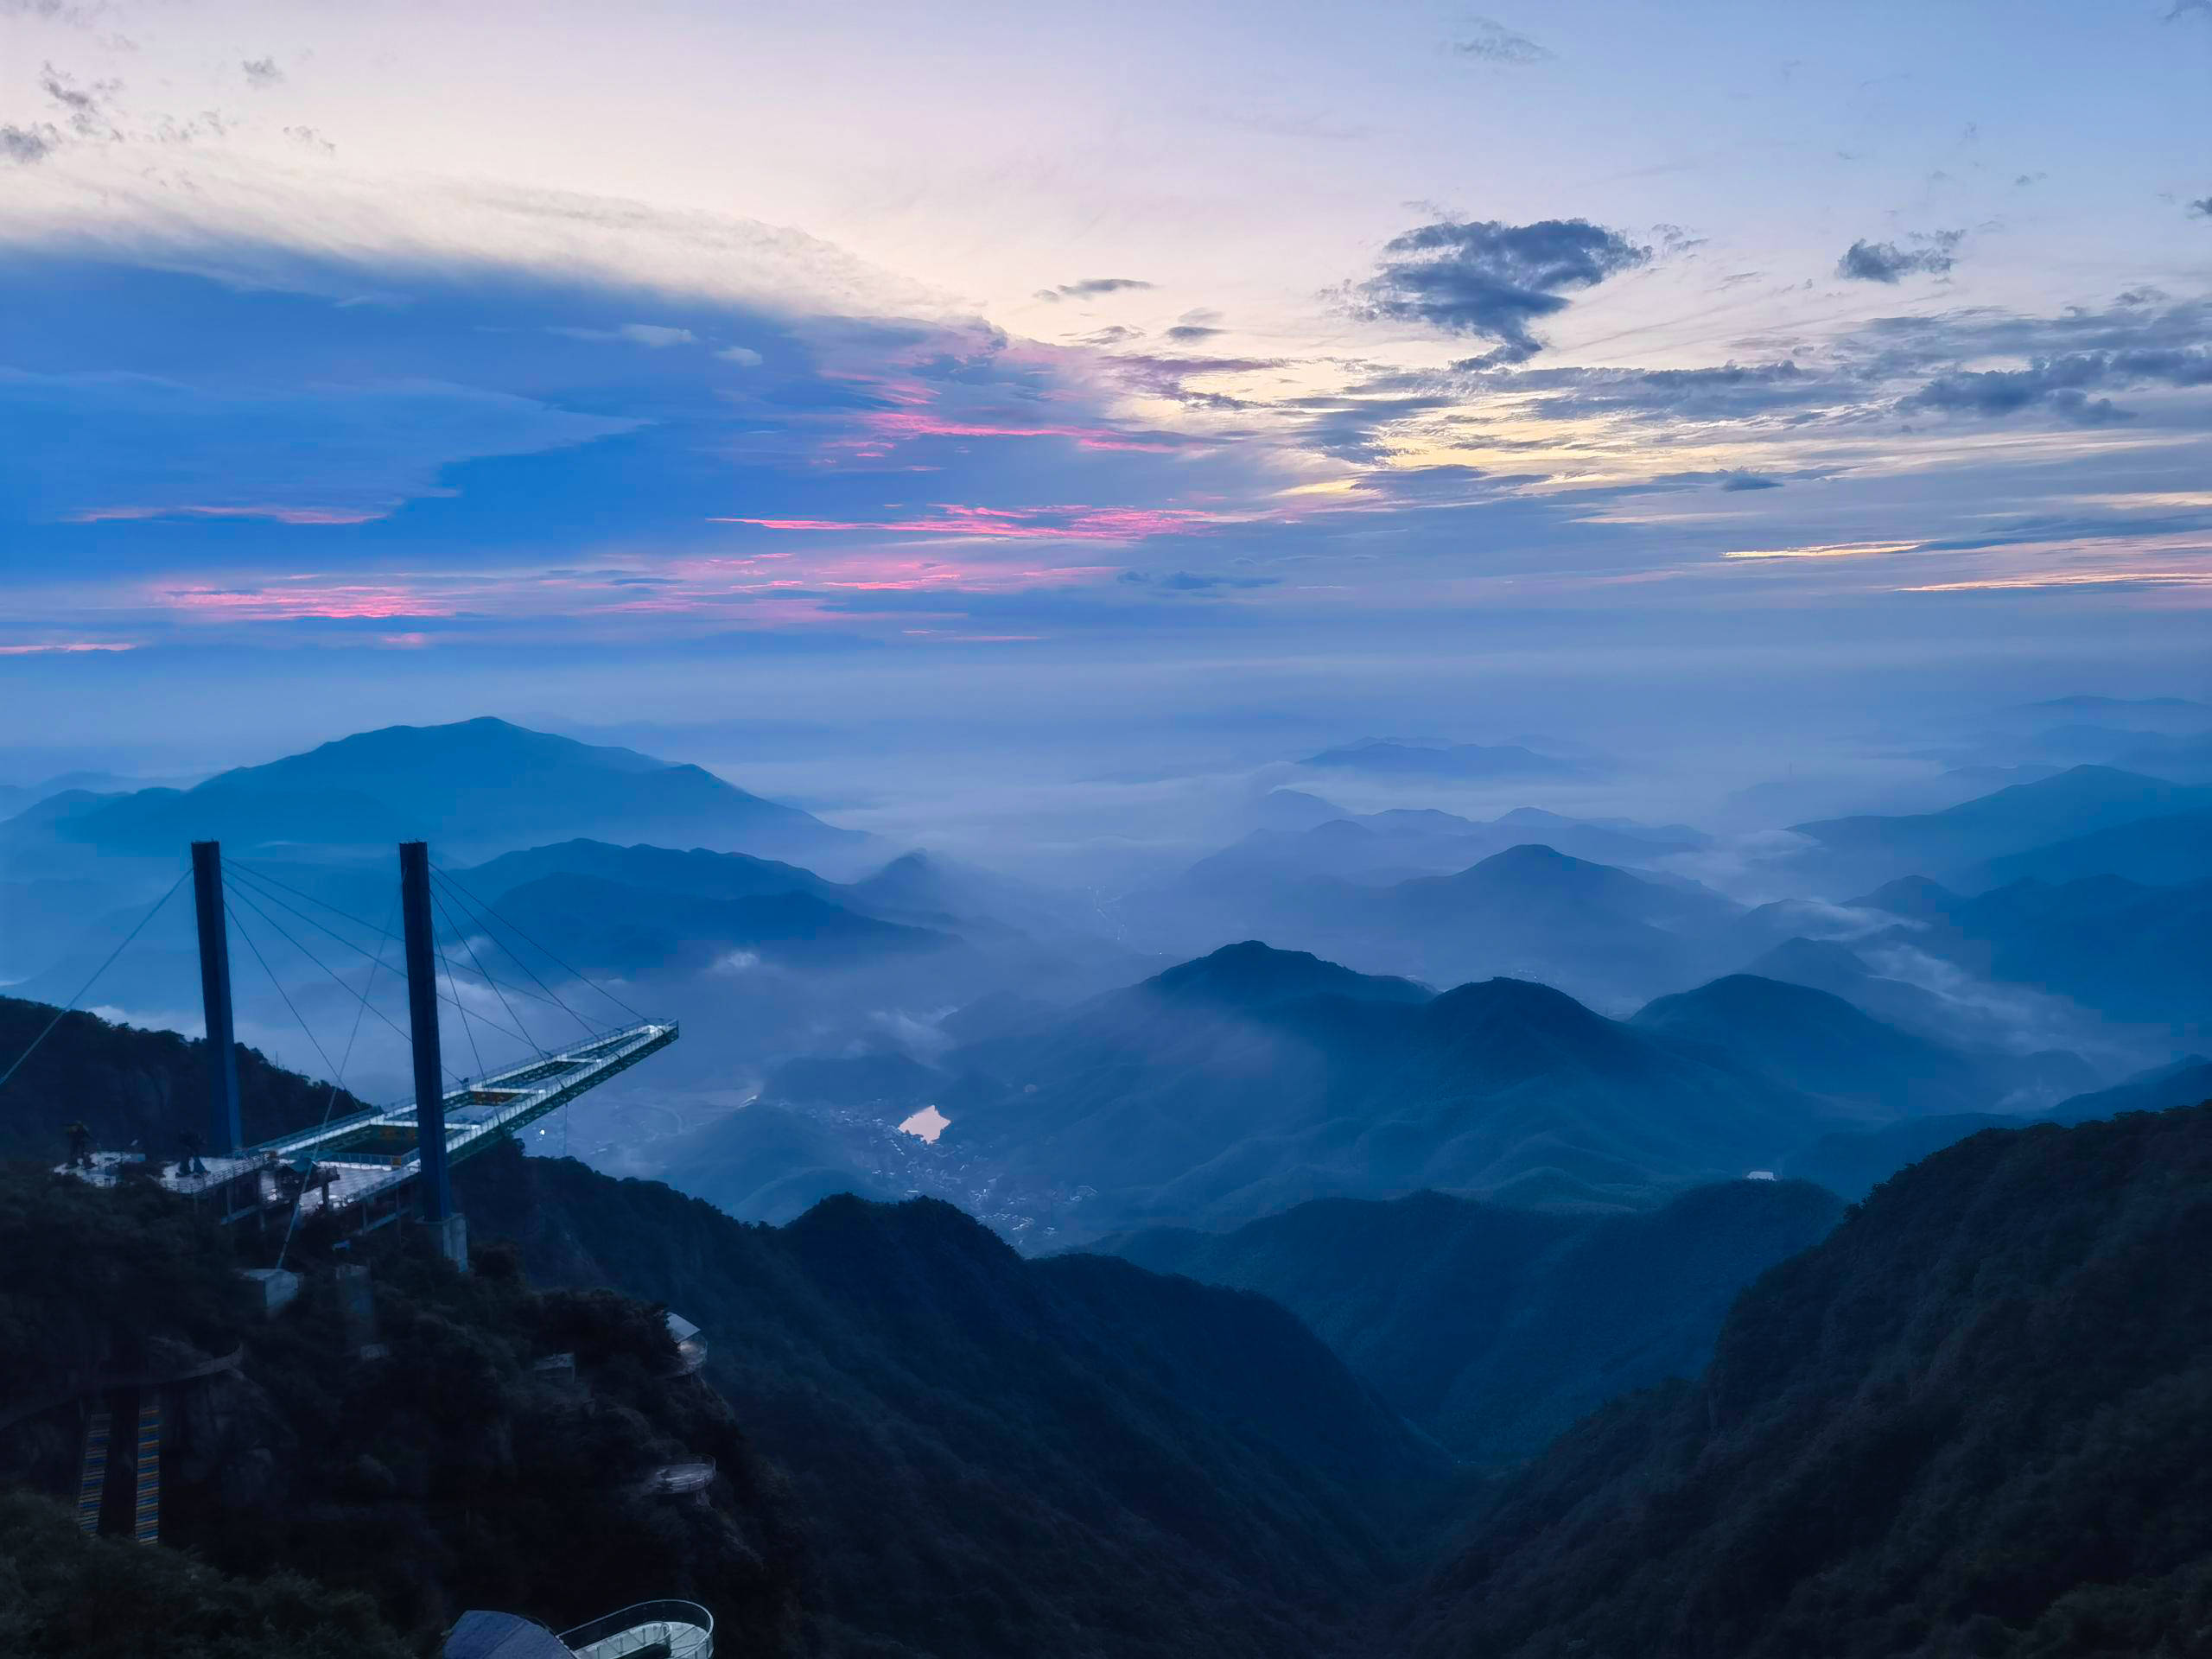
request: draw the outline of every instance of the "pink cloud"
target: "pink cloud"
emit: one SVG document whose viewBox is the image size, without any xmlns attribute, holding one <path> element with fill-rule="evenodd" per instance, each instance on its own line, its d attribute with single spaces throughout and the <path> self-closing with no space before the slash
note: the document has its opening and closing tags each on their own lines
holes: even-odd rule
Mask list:
<svg viewBox="0 0 2212 1659">
<path fill-rule="evenodd" d="M 69 522 L 85 524 L 116 521 L 138 521 L 175 517 L 224 519 L 257 519 L 303 526 L 356 525 L 387 518 L 391 508 L 358 509 L 292 506 L 268 504 L 240 505 L 178 505 L 158 506 L 111 506 L 90 509 L 70 516 Z"/>
<path fill-rule="evenodd" d="M 423 616 L 448 616 L 455 613 L 453 605 L 405 588 L 352 584 L 310 586 L 312 579 L 302 579 L 299 587 L 230 589 L 200 587 L 164 590 L 157 597 L 169 607 L 192 613 L 248 620 L 391 620 Z"/>
</svg>

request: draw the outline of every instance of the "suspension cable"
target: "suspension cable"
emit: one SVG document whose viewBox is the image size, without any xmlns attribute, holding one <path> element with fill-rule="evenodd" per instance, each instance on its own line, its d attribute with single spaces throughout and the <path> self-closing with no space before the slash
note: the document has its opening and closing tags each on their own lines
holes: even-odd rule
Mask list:
<svg viewBox="0 0 2212 1659">
<path fill-rule="evenodd" d="M 546 1058 L 546 1051 L 529 1036 L 526 1025 L 515 1014 L 499 982 L 484 969 L 466 930 L 455 924 L 443 900 L 434 887 L 431 896 L 438 914 L 458 938 L 480 979 L 493 989 L 507 1015 L 541 1060 Z"/>
<path fill-rule="evenodd" d="M 226 875 L 235 870 L 253 882 L 263 898 L 366 959 L 370 954 L 365 949 L 322 922 L 265 890 L 266 887 L 277 887 L 332 912 L 340 918 L 368 930 L 370 925 L 353 916 L 242 865 L 242 861 L 230 861 L 226 865 Z M 539 996 L 509 984 L 505 988 L 516 995 L 561 1007 L 557 998 Z M 442 991 L 439 993 L 440 1000 L 448 1000 Z"/>
<path fill-rule="evenodd" d="M 367 1002 L 365 991 L 357 992 L 332 969 L 288 932 L 257 903 L 250 892 L 239 889 L 232 891 L 240 902 L 251 909 L 298 951 L 314 963 L 350 995 L 360 999 L 372 1014 L 404 1042 L 411 1040 L 409 1034 L 380 1009 Z M 458 1080 L 458 1074 L 448 1068 L 448 1075 Z M 340 943 L 351 944 L 340 938 Z"/>
<path fill-rule="evenodd" d="M 477 1066 L 476 1075 L 480 1080 L 487 1074 L 475 1038 L 468 1011 L 460 1001 L 457 984 L 447 959 L 442 941 L 438 938 L 433 927 L 432 942 L 439 965 L 444 969 L 448 985 L 452 988 L 454 1004 L 460 1009 L 461 1023 Z"/>
<path fill-rule="evenodd" d="M 351 995 L 359 995 L 350 986 L 346 986 L 340 978 L 302 944 L 296 939 L 255 903 L 251 896 L 245 892 L 239 892 L 237 895 L 242 901 L 247 904 L 296 949 L 313 961 Z M 286 905 L 280 899 L 270 898 L 270 902 L 317 927 L 329 937 L 365 958 L 369 958 L 371 954 L 368 950 L 340 935 L 311 917 L 305 916 L 292 906 Z M 404 1031 L 379 1009 L 371 1009 L 397 1034 L 406 1039 L 410 1034 Z M 433 988 L 440 1001 L 445 1001 L 457 1008 L 461 1007 L 457 995 L 449 995 L 444 991 L 437 990 L 434 983 Z M 528 1039 L 521 1037 L 520 1033 L 509 1031 L 487 1020 L 486 1023 L 527 1043 Z M 457 1080 L 459 1073 L 451 1073 Z"/>
<path fill-rule="evenodd" d="M 456 905 L 467 915 L 481 925 L 488 940 L 499 945 L 546 995 L 540 1001 L 549 1001 L 582 1025 L 588 1035 L 596 1036 L 600 1032 L 538 976 L 524 958 L 495 933 L 488 922 L 461 893 L 457 885 L 434 869 L 432 877 L 446 888 Z"/>
<path fill-rule="evenodd" d="M 639 1023 L 645 1023 L 645 1017 L 596 982 L 566 963 L 512 922 L 472 893 L 448 873 L 440 871 L 446 880 L 454 889 L 473 900 L 486 914 L 496 918 L 574 977 L 598 991 Z"/>
<path fill-rule="evenodd" d="M 3 1087 L 61 1020 L 89 991 L 91 988 L 154 918 L 192 873 L 188 868 L 168 889 L 73 995 L 3 1073 L 0 1073 L 0 1087 Z"/>
<path fill-rule="evenodd" d="M 365 1014 L 372 1006 L 366 995 L 382 965 L 383 952 L 389 941 L 392 917 L 397 912 L 398 899 L 395 897 L 359 999 L 346 1047 L 328 1094 L 318 1138 L 327 1132 L 344 1071 L 348 1065 Z M 308 1183 L 303 1179 L 300 1192 L 296 1197 L 276 1266 L 282 1270 L 302 1207 Z M 312 1173 L 314 1160 L 310 1152 L 308 1174 Z"/>
<path fill-rule="evenodd" d="M 225 899 L 224 906 L 226 916 L 241 938 L 245 938 L 257 960 L 322 1062 L 327 1076 L 334 1070 L 325 1050 L 269 965 L 257 944 L 244 927 L 242 920 Z M 211 1032 L 207 1039 L 213 1042 L 213 1035 Z"/>
</svg>

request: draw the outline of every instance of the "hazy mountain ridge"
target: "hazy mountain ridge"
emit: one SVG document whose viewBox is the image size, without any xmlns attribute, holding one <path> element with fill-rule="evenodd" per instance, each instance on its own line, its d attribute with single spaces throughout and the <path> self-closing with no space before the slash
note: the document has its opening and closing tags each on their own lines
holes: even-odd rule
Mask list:
<svg viewBox="0 0 2212 1659">
<path fill-rule="evenodd" d="M 1385 1197 L 1427 1186 L 1480 1192 L 1555 1177 L 1618 1202 L 1643 1203 L 1664 1187 L 1738 1174 L 1833 1127 L 1897 1109 L 1896 1103 L 1818 1091 L 1778 1077 L 1773 1052 L 1748 1060 L 1702 1032 L 1694 1042 L 1603 1017 L 1548 987 L 1501 978 L 1419 999 L 1402 983 L 1356 979 L 1360 996 L 1310 991 L 1345 970 L 1249 943 L 1096 1001 L 1043 1027 L 956 1050 L 945 1065 L 1000 1080 L 1007 1092 L 955 1109 L 942 1144 L 1041 1186 L 1094 1186 L 1079 1223 L 1086 1228 L 1158 1221 L 1235 1223 L 1312 1197 Z M 1842 1030 L 1832 1045 L 1864 1038 L 1872 1021 L 1834 998 L 1808 1004 Z M 1887 1033 L 1898 1054 L 1925 1055 L 1914 1039 Z"/>
<path fill-rule="evenodd" d="M 190 839 L 224 839 L 241 852 L 281 844 L 345 850 L 423 836 L 438 841 L 451 856 L 618 829 L 643 840 L 774 852 L 846 853 L 867 839 L 741 790 L 694 766 L 666 763 L 626 749 L 591 746 L 486 717 L 435 728 L 392 727 L 337 740 L 305 753 L 223 772 L 188 790 L 154 788 L 124 795 L 46 802 L 0 824 L 0 853 L 50 856 L 71 848 L 109 856 L 168 856 Z"/>
</svg>

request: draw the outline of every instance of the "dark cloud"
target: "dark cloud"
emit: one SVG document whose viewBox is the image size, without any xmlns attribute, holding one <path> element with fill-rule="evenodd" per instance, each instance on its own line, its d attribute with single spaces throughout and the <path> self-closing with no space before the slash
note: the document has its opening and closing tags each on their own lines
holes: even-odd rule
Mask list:
<svg viewBox="0 0 2212 1659">
<path fill-rule="evenodd" d="M 58 70 L 49 62 L 42 66 L 39 84 L 43 91 L 64 110 L 71 130 L 81 137 L 113 140 L 122 137 L 107 117 L 107 100 L 121 89 L 121 81 L 111 79 L 80 86 L 72 75 Z"/>
<path fill-rule="evenodd" d="M 334 154 L 336 146 L 315 129 L 303 125 L 286 126 L 283 130 L 285 136 L 295 143 L 325 154 Z"/>
<path fill-rule="evenodd" d="M 1217 335 L 1225 331 L 1218 327 L 1196 324 L 1179 324 L 1166 330 L 1166 338 L 1179 343 L 1195 343 Z"/>
<path fill-rule="evenodd" d="M 2185 207 L 2189 216 L 2202 218 L 2212 218 L 2212 196 L 2189 200 Z"/>
<path fill-rule="evenodd" d="M 1470 19 L 1465 36 L 1452 42 L 1450 49 L 1457 55 L 1493 64 L 1509 67 L 1527 67 L 1552 59 L 1554 54 L 1541 45 L 1492 19 L 1478 16 Z"/>
<path fill-rule="evenodd" d="M 1155 286 L 1148 281 L 1119 277 L 1084 279 L 1036 291 L 1035 298 L 1052 303 L 1065 299 L 1091 298 L 1130 290 L 1148 289 Z"/>
<path fill-rule="evenodd" d="M 2133 417 L 2106 397 L 2091 397 L 2091 392 L 2150 385 L 2189 388 L 2212 385 L 2212 350 L 2198 348 L 2085 352 L 2036 360 L 2020 370 L 1953 372 L 1940 376 L 1900 402 L 1900 409 L 1999 417 L 2041 408 L 2077 424 L 2102 424 Z"/>
<path fill-rule="evenodd" d="M 0 124 L 0 159 L 20 165 L 29 165 L 43 160 L 60 144 L 62 136 L 51 124 L 38 124 L 31 126 Z"/>
<path fill-rule="evenodd" d="M 1727 474 L 1719 486 L 1722 491 L 1731 493 L 1760 491 L 1783 487 L 1779 480 L 1746 471 L 1739 471 Z"/>
<path fill-rule="evenodd" d="M 1103 347 L 1121 344 L 1142 338 L 1142 330 L 1117 323 L 1081 335 L 1072 336 L 1077 343 Z"/>
<path fill-rule="evenodd" d="M 241 67 L 248 83 L 259 90 L 276 86 L 285 79 L 283 73 L 272 57 L 265 56 L 260 59 L 243 60 Z"/>
<path fill-rule="evenodd" d="M 1243 576 L 1178 571 L 1158 576 L 1137 570 L 1125 570 L 1116 580 L 1125 585 L 1145 587 L 1165 594 L 1211 595 L 1230 590 L 1248 590 L 1280 585 L 1280 578 L 1269 576 Z"/>
<path fill-rule="evenodd" d="M 1495 350 L 1472 361 L 1478 366 L 1525 361 L 1543 348 L 1529 325 L 1567 308 L 1566 295 L 1649 262 L 1650 251 L 1619 233 L 1582 219 L 1549 219 L 1522 226 L 1444 220 L 1407 232 L 1386 244 L 1377 275 L 1357 289 L 1354 308 L 1368 317 L 1424 323 L 1448 334 L 1488 338 L 1499 343 Z"/>
<path fill-rule="evenodd" d="M 1964 234 L 1958 230 L 1916 236 L 1910 239 L 1919 245 L 1907 249 L 1894 243 L 1872 243 L 1863 239 L 1854 242 L 1838 262 L 1837 274 L 1846 279 L 1895 284 L 1906 274 L 1947 275 L 1955 265 L 1955 251 Z"/>
</svg>

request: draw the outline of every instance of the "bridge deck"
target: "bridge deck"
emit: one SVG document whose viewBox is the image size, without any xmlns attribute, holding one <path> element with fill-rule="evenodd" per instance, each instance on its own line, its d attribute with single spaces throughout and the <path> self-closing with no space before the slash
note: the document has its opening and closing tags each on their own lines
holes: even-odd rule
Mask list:
<svg viewBox="0 0 2212 1659">
<path fill-rule="evenodd" d="M 240 1203 L 233 1187 L 249 1175 L 259 1178 L 238 1214 L 280 1202 L 276 1177 L 280 1168 L 311 1160 L 316 1171 L 329 1173 L 328 1203 L 334 1210 L 353 1206 L 399 1188 L 420 1175 L 415 1106 L 410 1103 L 366 1111 L 258 1144 L 232 1156 L 203 1158 L 204 1172 L 179 1175 L 169 1164 L 156 1179 L 168 1189 L 189 1196 L 220 1192 L 232 1205 Z M 677 1039 L 680 1027 L 673 1021 L 643 1023 L 602 1035 L 461 1084 L 445 1093 L 446 1146 L 449 1163 L 468 1157 L 566 1104 Z M 144 1162 L 141 1154 L 98 1152 L 92 1170 L 73 1172 L 97 1185 L 113 1185 L 126 1165 Z M 320 1180 L 300 1200 L 303 1214 L 322 1208 L 326 1192 Z"/>
</svg>

